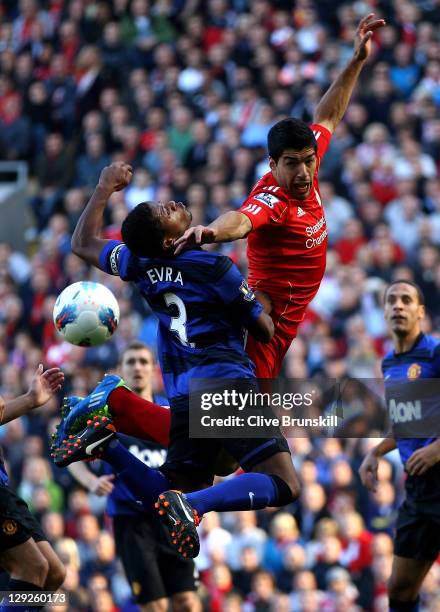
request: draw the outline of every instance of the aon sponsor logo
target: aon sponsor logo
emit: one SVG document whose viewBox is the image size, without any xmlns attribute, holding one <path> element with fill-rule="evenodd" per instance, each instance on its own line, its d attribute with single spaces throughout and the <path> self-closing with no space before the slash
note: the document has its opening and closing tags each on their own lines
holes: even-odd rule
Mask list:
<svg viewBox="0 0 440 612">
<path fill-rule="evenodd" d="M 129 452 L 135 456 L 138 459 L 151 468 L 156 469 L 163 465 L 166 459 L 166 454 L 167 454 L 165 449 L 157 449 L 139 448 L 139 446 L 133 444 L 128 447 Z"/>
<path fill-rule="evenodd" d="M 393 423 L 401 423 L 421 419 L 422 413 L 421 401 L 419 400 L 413 402 L 409 401 L 405 402 L 397 402 L 393 399 L 391 399 L 389 405 L 389 410 L 390 418 Z"/>
</svg>

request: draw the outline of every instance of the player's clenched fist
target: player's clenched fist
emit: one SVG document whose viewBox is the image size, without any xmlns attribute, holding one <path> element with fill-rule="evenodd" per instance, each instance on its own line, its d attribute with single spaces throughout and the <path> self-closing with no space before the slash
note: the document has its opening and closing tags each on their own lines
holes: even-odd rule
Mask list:
<svg viewBox="0 0 440 612">
<path fill-rule="evenodd" d="M 133 170 L 131 166 L 124 162 L 113 162 L 110 166 L 106 166 L 101 172 L 99 180 L 99 187 L 110 193 L 124 189 L 131 181 L 133 174 Z"/>
</svg>

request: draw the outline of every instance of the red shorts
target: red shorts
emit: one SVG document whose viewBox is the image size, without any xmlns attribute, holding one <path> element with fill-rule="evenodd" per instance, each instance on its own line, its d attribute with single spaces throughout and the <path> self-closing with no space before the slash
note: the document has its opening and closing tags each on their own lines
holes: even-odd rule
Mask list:
<svg viewBox="0 0 440 612">
<path fill-rule="evenodd" d="M 275 331 L 272 340 L 268 343 L 263 343 L 259 342 L 249 335 L 246 346 L 246 352 L 253 361 L 256 367 L 256 378 L 275 378 L 279 375 L 284 357 L 292 342 L 296 336 L 298 327 L 304 315 L 305 307 L 298 308 L 298 306 L 291 303 L 288 297 L 279 297 L 273 298 L 271 295 L 273 307 L 271 314 L 275 327 Z"/>
</svg>

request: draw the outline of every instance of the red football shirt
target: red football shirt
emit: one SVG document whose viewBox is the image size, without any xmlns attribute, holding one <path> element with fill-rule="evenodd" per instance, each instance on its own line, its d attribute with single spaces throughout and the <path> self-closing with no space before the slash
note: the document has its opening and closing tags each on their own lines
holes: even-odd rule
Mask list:
<svg viewBox="0 0 440 612">
<path fill-rule="evenodd" d="M 331 132 L 321 125 L 316 124 L 311 126 L 317 141 L 317 165 L 313 185 L 307 200 L 296 200 L 285 190 L 278 185 L 271 172 L 267 173 L 257 182 L 249 196 L 239 210 L 251 220 L 253 228 L 249 235 L 247 252 L 249 267 L 249 283 L 255 289 L 266 291 L 278 302 L 286 304 L 286 319 L 298 323 L 302 320 L 306 308 L 317 292 L 325 271 L 327 243 L 327 230 L 324 212 L 320 196 L 317 176 L 321 159 L 327 150 L 331 137 Z"/>
</svg>

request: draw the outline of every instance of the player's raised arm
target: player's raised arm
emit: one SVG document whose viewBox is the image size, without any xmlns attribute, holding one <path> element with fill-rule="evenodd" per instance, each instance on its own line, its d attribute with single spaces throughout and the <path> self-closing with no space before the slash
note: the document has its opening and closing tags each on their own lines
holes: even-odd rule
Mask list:
<svg viewBox="0 0 440 612">
<path fill-rule="evenodd" d="M 249 218 L 245 215 L 238 211 L 230 211 L 220 216 L 208 226 L 199 225 L 188 229 L 175 243 L 175 255 L 179 254 L 184 248 L 191 248 L 195 246 L 217 242 L 227 242 L 232 241 L 246 237 L 252 229 L 252 224 Z"/>
<path fill-rule="evenodd" d="M 77 224 L 71 240 L 72 251 L 82 259 L 98 267 L 99 267 L 99 256 L 103 248 L 108 241 L 100 237 L 101 233 L 103 217 L 103 213 L 108 200 L 114 192 L 122 190 L 130 183 L 132 176 L 132 167 L 124 162 L 115 162 L 102 170 L 99 181 Z"/>
<path fill-rule="evenodd" d="M 43 405 L 57 392 L 60 390 L 64 380 L 64 373 L 58 368 L 53 368 L 43 371 L 43 365 L 40 363 L 32 379 L 27 393 L 11 400 L 4 400 L 0 396 L 0 423 L 1 425 L 9 422 L 28 413 L 33 409 Z"/>
<path fill-rule="evenodd" d="M 385 20 L 381 19 L 374 19 L 374 13 L 370 13 L 360 21 L 357 29 L 353 57 L 345 68 L 332 84 L 321 100 L 316 109 L 313 122 L 325 126 L 329 131 L 333 132 L 345 113 L 355 85 L 365 62 L 371 53 L 371 39 L 375 30 L 385 26 Z"/>
</svg>

